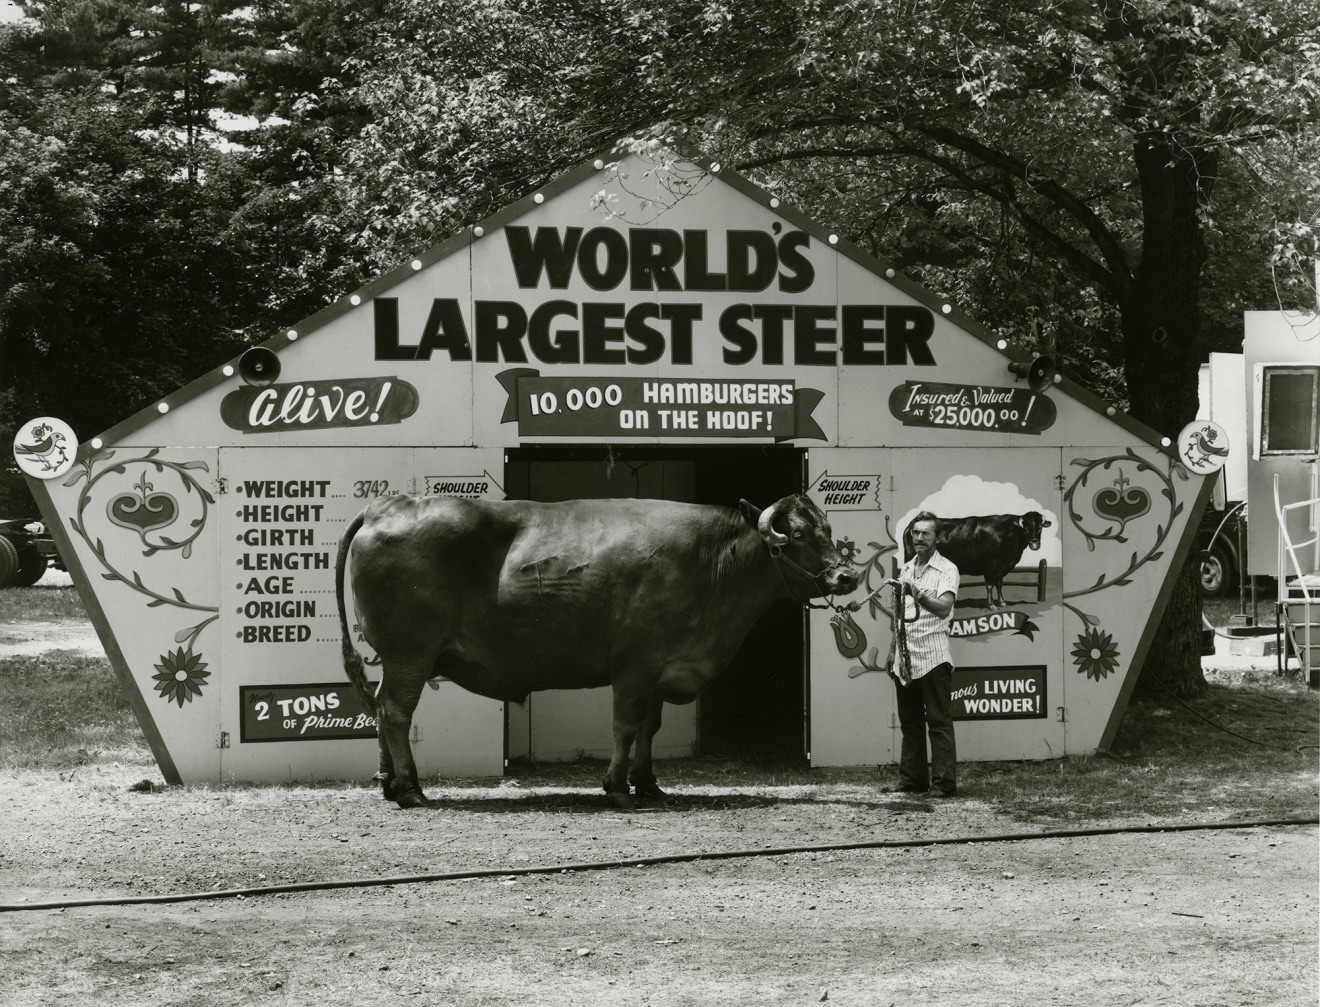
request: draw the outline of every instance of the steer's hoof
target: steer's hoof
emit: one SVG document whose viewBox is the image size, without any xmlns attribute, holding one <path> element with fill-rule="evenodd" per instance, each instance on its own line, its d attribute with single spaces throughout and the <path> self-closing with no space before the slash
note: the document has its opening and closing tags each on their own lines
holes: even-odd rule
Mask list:
<svg viewBox="0 0 1320 1007">
<path fill-rule="evenodd" d="M 656 803 L 666 802 L 669 795 L 659 787 L 655 780 L 648 783 L 634 786 L 634 795 L 638 801 Z"/>
<path fill-rule="evenodd" d="M 606 796 L 613 807 L 620 810 L 636 810 L 636 804 L 629 792 L 607 791 Z"/>
</svg>

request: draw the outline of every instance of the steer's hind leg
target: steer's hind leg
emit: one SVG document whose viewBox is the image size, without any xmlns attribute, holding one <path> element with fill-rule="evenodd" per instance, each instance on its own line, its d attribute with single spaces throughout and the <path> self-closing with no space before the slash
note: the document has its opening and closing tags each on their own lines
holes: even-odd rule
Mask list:
<svg viewBox="0 0 1320 1007">
<path fill-rule="evenodd" d="M 653 768 L 652 743 L 661 726 L 664 701 L 656 694 L 651 700 L 636 741 L 636 752 L 631 776 L 635 797 L 640 800 L 663 801 L 667 796 L 657 783 Z"/>
<path fill-rule="evenodd" d="M 378 730 L 381 740 L 381 768 L 384 773 L 387 759 L 393 773 L 383 781 L 384 796 L 395 801 L 403 808 L 424 807 L 429 803 L 420 786 L 409 740 L 412 717 L 432 666 L 430 660 L 404 664 L 385 662 L 382 671 L 382 682 L 377 694 Z"/>
<path fill-rule="evenodd" d="M 393 762 L 384 731 L 378 726 L 378 771 L 372 779 L 381 784 L 383 796 L 388 800 L 394 800 L 397 792 Z"/>
</svg>

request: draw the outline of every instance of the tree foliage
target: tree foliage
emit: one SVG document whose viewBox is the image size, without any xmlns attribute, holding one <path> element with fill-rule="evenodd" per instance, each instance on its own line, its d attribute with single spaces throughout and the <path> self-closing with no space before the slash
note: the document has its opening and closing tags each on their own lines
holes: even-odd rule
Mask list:
<svg viewBox="0 0 1320 1007">
<path fill-rule="evenodd" d="M 31 7 L 32 21 L 0 28 L 0 431 L 11 437 L 17 423 L 46 412 L 66 418 L 83 437 L 98 433 L 277 329 L 320 308 L 346 283 L 358 284 L 367 268 L 324 222 L 337 217 L 342 203 L 334 183 L 340 142 L 360 127 L 364 116 L 350 98 L 342 67 L 353 47 L 346 40 L 370 6 L 297 3 L 252 8 L 223 1 L 153 4 L 126 0 L 56 0 Z M 31 510 L 22 482 L 11 470 L 0 483 L 0 503 L 5 513 Z M 256 129 L 234 129 L 237 114 L 251 116 Z"/>
</svg>

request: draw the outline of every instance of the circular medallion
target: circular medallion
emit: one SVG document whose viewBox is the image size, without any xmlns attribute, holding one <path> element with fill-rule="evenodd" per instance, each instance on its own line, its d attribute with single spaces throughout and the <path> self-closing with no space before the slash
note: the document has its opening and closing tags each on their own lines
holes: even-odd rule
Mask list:
<svg viewBox="0 0 1320 1007">
<path fill-rule="evenodd" d="M 1186 467 L 1195 474 L 1209 474 L 1217 471 L 1225 465 L 1229 451 L 1228 435 L 1221 426 L 1209 420 L 1197 420 L 1185 426 L 1178 436 L 1177 444 L 1179 456 Z"/>
<path fill-rule="evenodd" d="M 71 427 L 62 420 L 52 417 L 39 417 L 20 425 L 15 435 L 13 451 L 18 466 L 24 473 L 43 480 L 59 477 L 71 469 L 75 461 L 78 441 Z"/>
</svg>

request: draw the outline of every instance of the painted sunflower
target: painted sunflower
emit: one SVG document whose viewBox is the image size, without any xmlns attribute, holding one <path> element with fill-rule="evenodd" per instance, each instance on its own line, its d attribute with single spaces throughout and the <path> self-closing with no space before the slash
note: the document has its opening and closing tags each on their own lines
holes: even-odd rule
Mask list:
<svg viewBox="0 0 1320 1007">
<path fill-rule="evenodd" d="M 207 663 L 201 660 L 201 654 L 193 654 L 191 649 L 180 648 L 161 656 L 161 663 L 156 665 L 157 673 L 153 676 L 156 688 L 167 702 L 174 701 L 181 708 L 186 701 L 190 703 L 195 695 L 201 695 L 202 686 L 211 673 L 206 671 Z"/>
<path fill-rule="evenodd" d="M 1113 640 L 1112 635 L 1091 627 L 1077 637 L 1072 650 L 1073 659 L 1079 673 L 1084 673 L 1089 678 L 1099 681 L 1115 671 L 1119 657 L 1119 651 Z"/>
</svg>

